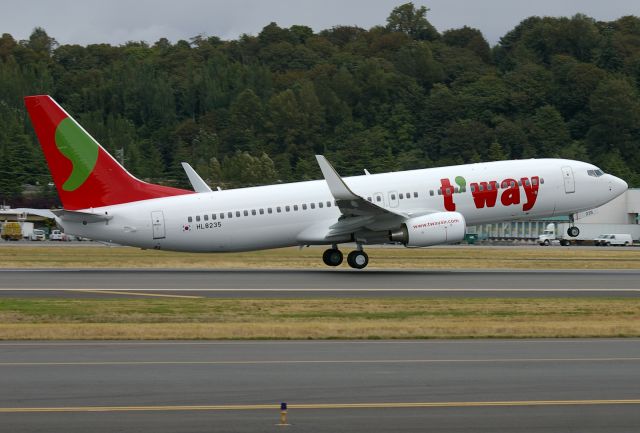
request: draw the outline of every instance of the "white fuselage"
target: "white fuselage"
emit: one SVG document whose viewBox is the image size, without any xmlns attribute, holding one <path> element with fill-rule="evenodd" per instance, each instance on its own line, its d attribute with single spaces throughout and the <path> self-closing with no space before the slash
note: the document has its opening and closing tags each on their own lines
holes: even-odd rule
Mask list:
<svg viewBox="0 0 640 433">
<path fill-rule="evenodd" d="M 140 247 L 181 251 L 214 252 L 255 250 L 316 243 L 334 243 L 334 241 L 318 242 L 313 235 L 336 223 L 341 215 L 325 180 L 314 181 L 191 194 L 83 210 L 100 215 L 108 214 L 111 220 L 85 223 L 57 219 L 67 233 L 99 240 Z M 576 161 L 557 159 L 533 159 L 484 163 L 343 178 L 354 193 L 384 208 L 406 215 L 450 210 L 453 202 L 456 211 L 463 215 L 468 225 L 518 219 L 566 215 L 600 206 L 626 191 L 625 182 L 611 175 L 593 176 L 594 165 Z M 445 178 L 456 191 L 449 198 L 440 192 Z M 489 199 L 478 204 L 478 187 L 487 181 L 483 188 Z M 486 190 L 491 181 L 496 181 L 498 189 Z M 495 197 L 495 204 L 491 207 L 491 196 Z M 461 189 L 456 178 L 466 186 Z"/>
</svg>

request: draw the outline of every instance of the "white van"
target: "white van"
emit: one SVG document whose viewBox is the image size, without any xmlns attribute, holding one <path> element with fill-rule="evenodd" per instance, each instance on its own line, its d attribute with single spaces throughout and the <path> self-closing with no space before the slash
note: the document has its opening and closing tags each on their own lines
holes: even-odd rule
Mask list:
<svg viewBox="0 0 640 433">
<path fill-rule="evenodd" d="M 632 238 L 630 234 L 603 234 L 594 239 L 594 244 L 597 246 L 630 246 L 633 242 Z"/>
</svg>

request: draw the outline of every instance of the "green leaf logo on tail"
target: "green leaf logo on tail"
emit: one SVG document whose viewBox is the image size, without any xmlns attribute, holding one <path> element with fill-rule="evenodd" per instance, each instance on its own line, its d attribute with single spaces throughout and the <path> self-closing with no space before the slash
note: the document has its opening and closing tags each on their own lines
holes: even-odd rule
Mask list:
<svg viewBox="0 0 640 433">
<path fill-rule="evenodd" d="M 55 136 L 56 145 L 60 152 L 72 162 L 73 168 L 69 177 L 62 186 L 62 189 L 66 191 L 73 191 L 80 187 L 87 179 L 93 170 L 96 164 L 98 156 L 98 146 L 72 119 L 67 117 L 60 122 L 56 129 Z"/>
</svg>

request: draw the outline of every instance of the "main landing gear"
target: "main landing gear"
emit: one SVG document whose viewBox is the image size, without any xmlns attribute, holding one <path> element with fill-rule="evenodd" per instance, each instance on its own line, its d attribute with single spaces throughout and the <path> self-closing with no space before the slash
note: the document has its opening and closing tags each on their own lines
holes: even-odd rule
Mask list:
<svg viewBox="0 0 640 433">
<path fill-rule="evenodd" d="M 358 245 L 357 249 L 349 253 L 347 257 L 347 262 L 349 266 L 355 269 L 363 269 L 368 265 L 369 259 L 367 254 L 362 250 L 362 246 Z M 332 248 L 326 250 L 323 254 L 323 261 L 326 265 L 334 267 L 339 266 L 343 261 L 343 254 L 337 247 L 337 245 L 333 245 Z"/>
</svg>

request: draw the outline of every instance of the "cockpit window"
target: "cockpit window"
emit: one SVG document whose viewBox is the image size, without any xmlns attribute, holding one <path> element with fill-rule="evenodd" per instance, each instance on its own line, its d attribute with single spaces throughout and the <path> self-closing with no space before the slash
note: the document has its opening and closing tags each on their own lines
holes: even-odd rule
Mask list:
<svg viewBox="0 0 640 433">
<path fill-rule="evenodd" d="M 599 169 L 594 169 L 596 170 L 587 170 L 588 175 L 594 177 L 599 177 L 603 175 L 604 175 L 604 173 L 603 171 Z"/>
</svg>

